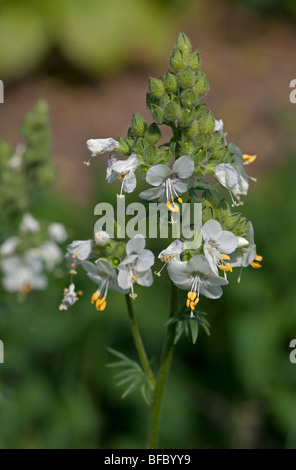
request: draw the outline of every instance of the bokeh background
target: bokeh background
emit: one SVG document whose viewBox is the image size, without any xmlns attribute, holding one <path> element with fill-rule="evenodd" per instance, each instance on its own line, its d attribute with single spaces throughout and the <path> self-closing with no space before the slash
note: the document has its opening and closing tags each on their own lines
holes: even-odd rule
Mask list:
<svg viewBox="0 0 296 470">
<path fill-rule="evenodd" d="M 289 362 L 289 343 L 296 335 L 296 291 L 295 287 L 296 231 L 295 209 L 296 199 L 296 105 L 289 102 L 290 82 L 296 75 L 296 3 L 291 0 L 225 0 L 208 2 L 204 0 L 108 0 L 44 0 L 2 0 L 0 6 L 0 76 L 5 86 L 5 103 L 0 105 L 0 136 L 15 145 L 19 142 L 18 127 L 26 112 L 42 97 L 48 102 L 53 136 L 53 159 L 58 175 L 57 184 L 44 203 L 32 206 L 32 214 L 65 223 L 72 239 L 91 238 L 94 222 L 93 207 L 101 200 L 114 201 L 115 190 L 104 183 L 104 158 L 88 168 L 81 164 L 87 156 L 85 141 L 89 138 L 125 136 L 133 112 L 139 112 L 148 118 L 145 102 L 148 76 L 160 76 L 167 71 L 167 57 L 179 31 L 184 31 L 201 54 L 211 88 L 205 100 L 217 119 L 222 117 L 228 141 L 233 141 L 246 153 L 259 155 L 249 172 L 258 178 L 258 183 L 252 183 L 242 212 L 254 223 L 258 252 L 264 256 L 263 268 L 257 271 L 247 268 L 239 285 L 234 272 L 232 282 L 219 301 L 202 301 L 212 327 L 211 337 L 201 332 L 195 347 L 184 338 L 178 342 L 164 400 L 160 441 L 162 448 L 296 448 L 296 365 Z M 5 364 L 0 364 L 0 448 L 141 448 L 145 444 L 148 409 L 137 392 L 121 400 L 121 390 L 115 388 L 112 369 L 105 368 L 111 359 L 106 346 L 121 350 L 132 358 L 136 358 L 122 297 L 118 294 L 109 295 L 108 308 L 102 313 L 96 312 L 88 302 L 94 286 L 79 274 L 77 281 L 84 292 L 83 298 L 68 312 L 59 312 L 58 307 L 68 277 L 66 269 L 61 278 L 53 278 L 47 291 L 30 293 L 26 302 L 19 303 L 1 290 L 0 337 L 5 345 Z M 157 363 L 165 330 L 168 300 L 168 281 L 165 274 L 151 289 L 138 288 L 139 297 L 135 304 L 137 318 L 150 354 Z"/>
</svg>

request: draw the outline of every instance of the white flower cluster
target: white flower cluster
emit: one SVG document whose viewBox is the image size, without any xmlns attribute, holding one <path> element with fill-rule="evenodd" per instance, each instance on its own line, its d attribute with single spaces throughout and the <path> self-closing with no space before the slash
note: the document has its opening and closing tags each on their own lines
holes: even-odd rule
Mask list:
<svg viewBox="0 0 296 470">
<path fill-rule="evenodd" d="M 44 231 L 40 223 L 29 213 L 24 213 L 19 227 L 18 234 L 5 240 L 0 247 L 0 270 L 2 274 L 2 285 L 5 290 L 12 293 L 18 293 L 24 296 L 34 289 L 41 290 L 46 288 L 48 284 L 46 273 L 53 271 L 63 258 L 63 253 L 58 244 L 66 241 L 67 237 L 67 233 L 64 225 L 57 223 L 50 223 Z"/>
<path fill-rule="evenodd" d="M 154 254 L 149 250 L 145 249 L 146 240 L 142 235 L 137 235 L 127 242 L 122 260 L 116 267 L 107 259 L 97 256 L 96 248 L 103 249 L 109 244 L 110 238 L 107 232 L 101 231 L 95 234 L 94 241 L 90 240 L 73 241 L 68 247 L 66 257 L 71 276 L 76 275 L 76 266 L 81 265 L 84 269 L 88 277 L 98 286 L 91 298 L 91 303 L 94 304 L 98 311 L 102 311 L 106 308 L 107 296 L 109 289 L 117 291 L 125 294 L 130 293 L 131 298 L 135 299 L 137 295 L 134 290 L 134 285 L 138 284 L 142 286 L 151 286 L 153 282 L 153 278 L 151 267 L 154 263 Z M 65 289 L 63 299 L 59 310 L 66 310 L 75 303 L 78 299 L 72 277 L 69 289 Z"/>
</svg>

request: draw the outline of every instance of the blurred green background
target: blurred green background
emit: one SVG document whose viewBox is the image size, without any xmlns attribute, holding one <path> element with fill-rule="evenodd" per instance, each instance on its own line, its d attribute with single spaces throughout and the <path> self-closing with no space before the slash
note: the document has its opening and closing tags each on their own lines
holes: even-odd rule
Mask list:
<svg viewBox="0 0 296 470">
<path fill-rule="evenodd" d="M 163 74 L 167 70 L 166 59 L 179 31 L 185 31 L 202 56 L 212 90 L 206 99 L 216 118 L 223 118 L 228 141 L 233 141 L 246 153 L 259 155 L 249 172 L 260 181 L 252 184 L 242 212 L 253 221 L 258 251 L 264 258 L 262 270 L 245 269 L 240 285 L 236 283 L 237 271 L 220 301 L 201 300 L 212 326 L 212 335 L 208 338 L 202 331 L 194 347 L 184 337 L 178 342 L 164 400 L 160 440 L 162 448 L 296 448 L 296 365 L 289 362 L 289 343 L 296 335 L 296 293 L 295 289 L 296 221 L 294 216 L 296 165 L 296 106 L 289 102 L 289 83 L 295 77 L 296 15 L 295 2 L 274 0 L 206 1 L 118 1 L 31 1 L 2 0 L 0 7 L 0 76 L 5 86 L 5 103 L 0 105 L 0 136 L 15 144 L 19 141 L 17 129 L 24 115 L 40 97 L 48 100 L 54 141 L 53 160 L 58 172 L 58 183 L 45 202 L 32 206 L 33 215 L 65 223 L 72 239 L 91 238 L 95 219 L 92 208 L 102 199 L 114 202 L 115 188 L 105 184 L 105 158 L 86 169 L 81 163 L 86 157 L 85 140 L 91 138 L 125 135 L 133 112 L 149 117 L 145 106 L 146 78 Z M 136 358 L 122 297 L 116 293 L 108 296 L 108 308 L 102 313 L 96 312 L 88 302 L 94 287 L 81 273 L 76 279 L 84 293 L 81 300 L 68 312 L 59 312 L 58 307 L 68 276 L 66 270 L 61 278 L 52 280 L 49 290 L 31 293 L 26 302 L 19 303 L 1 289 L 0 337 L 5 344 L 5 363 L 0 365 L 0 448 L 141 448 L 145 444 L 148 409 L 137 392 L 121 401 L 121 391 L 114 386 L 113 371 L 105 367 L 112 359 L 105 347 L 110 346 Z M 135 306 L 137 318 L 148 350 L 157 365 L 168 312 L 168 280 L 165 274 L 150 289 L 140 288 Z"/>
</svg>

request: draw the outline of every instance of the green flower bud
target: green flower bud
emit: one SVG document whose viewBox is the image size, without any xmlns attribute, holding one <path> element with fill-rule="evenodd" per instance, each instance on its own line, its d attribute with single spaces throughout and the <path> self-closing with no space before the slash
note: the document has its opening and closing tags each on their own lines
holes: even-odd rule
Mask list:
<svg viewBox="0 0 296 470">
<path fill-rule="evenodd" d="M 152 105 L 151 106 L 151 113 L 153 118 L 156 123 L 161 124 L 163 123 L 164 119 L 164 113 L 162 109 L 158 106 L 154 104 Z"/>
<path fill-rule="evenodd" d="M 194 51 L 193 53 L 189 55 L 188 60 L 187 58 L 188 65 L 190 65 L 194 71 L 196 71 L 200 68 L 201 64 L 201 60 L 198 51 Z"/>
<path fill-rule="evenodd" d="M 171 153 L 169 148 L 163 148 L 159 153 L 158 157 L 159 161 L 163 161 L 167 163 L 171 161 L 172 157 Z"/>
<path fill-rule="evenodd" d="M 165 87 L 163 81 L 159 79 L 157 79 L 150 77 L 149 80 L 149 88 L 151 93 L 154 97 L 158 99 L 162 98 L 165 93 Z"/>
<path fill-rule="evenodd" d="M 194 152 L 195 148 L 195 147 L 194 143 L 190 140 L 189 139 L 185 139 L 182 144 L 181 151 L 181 155 L 190 155 Z"/>
<path fill-rule="evenodd" d="M 126 248 L 125 249 L 125 244 L 124 242 L 120 242 L 114 247 L 113 252 L 114 256 L 118 257 L 116 258 L 121 258 L 125 256 L 125 252 Z M 117 265 L 116 263 L 115 265 Z"/>
<path fill-rule="evenodd" d="M 197 77 L 196 81 L 194 85 L 194 90 L 200 95 L 198 96 L 202 96 L 206 94 L 209 88 L 209 85 L 208 80 L 205 74 L 203 73 L 199 73 Z"/>
<path fill-rule="evenodd" d="M 178 82 L 181 88 L 183 89 L 192 88 L 195 83 L 195 75 L 193 69 L 188 65 L 187 65 L 181 69 L 178 74 Z"/>
<path fill-rule="evenodd" d="M 152 165 L 158 158 L 157 149 L 152 145 L 150 145 L 144 150 L 143 155 L 144 160 L 146 164 Z"/>
<path fill-rule="evenodd" d="M 170 72 L 168 72 L 165 77 L 164 83 L 167 90 L 167 91 L 172 92 L 176 92 L 178 88 L 178 84 L 177 80 L 176 75 Z"/>
<path fill-rule="evenodd" d="M 172 69 L 177 72 L 177 71 L 181 70 L 184 65 L 183 54 L 181 50 L 177 48 L 173 49 L 173 50 L 169 59 L 169 62 Z"/>
<path fill-rule="evenodd" d="M 132 118 L 131 125 L 132 128 L 136 136 L 143 137 L 145 133 L 147 127 L 147 123 L 145 119 L 138 113 L 134 113 Z"/>
<path fill-rule="evenodd" d="M 195 108 L 196 116 L 196 118 L 199 119 L 205 114 L 206 110 L 206 105 L 207 104 L 203 103 L 199 105 Z"/>
<path fill-rule="evenodd" d="M 147 128 L 145 136 L 146 139 L 149 144 L 154 144 L 158 143 L 161 138 L 161 132 L 159 128 L 156 123 L 153 123 Z"/>
<path fill-rule="evenodd" d="M 176 43 L 176 47 L 178 48 L 186 54 L 187 54 L 190 52 L 191 48 L 191 44 L 189 39 L 186 35 L 185 33 L 179 33 L 179 35 Z"/>
<path fill-rule="evenodd" d="M 184 129 L 183 128 L 183 133 L 186 137 L 191 138 L 195 136 L 199 129 L 198 123 L 195 120 L 190 126 Z"/>
<path fill-rule="evenodd" d="M 171 101 L 165 106 L 164 111 L 164 116 L 167 121 L 173 121 L 173 122 L 180 118 L 181 111 L 180 106 L 175 101 Z"/>
<path fill-rule="evenodd" d="M 194 109 L 184 108 L 181 113 L 181 115 L 179 121 L 180 125 L 183 127 L 190 127 L 195 119 L 195 113 Z"/>
<path fill-rule="evenodd" d="M 119 147 L 116 148 L 116 150 L 124 155 L 128 155 L 130 152 L 130 145 L 128 144 L 132 144 L 133 141 L 129 142 L 129 139 L 124 139 L 120 137 L 117 139 L 119 143 Z"/>
<path fill-rule="evenodd" d="M 222 145 L 214 148 L 212 154 L 212 158 L 214 158 L 216 160 L 221 160 L 225 155 L 227 151 L 227 146 L 222 146 Z"/>
<path fill-rule="evenodd" d="M 183 91 L 181 95 L 181 101 L 183 105 L 189 107 L 193 107 L 197 105 L 199 98 L 199 96 L 197 92 L 191 89 L 190 89 Z"/>
<path fill-rule="evenodd" d="M 210 112 L 212 111 L 209 111 L 205 113 L 205 114 L 201 119 L 199 122 L 198 127 L 199 131 L 203 133 L 209 133 L 213 131 L 215 126 L 215 121 L 212 113 Z"/>
</svg>

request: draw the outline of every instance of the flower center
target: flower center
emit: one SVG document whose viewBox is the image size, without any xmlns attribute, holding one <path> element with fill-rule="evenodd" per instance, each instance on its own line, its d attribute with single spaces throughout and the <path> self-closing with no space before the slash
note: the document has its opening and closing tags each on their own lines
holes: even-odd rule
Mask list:
<svg viewBox="0 0 296 470">
<path fill-rule="evenodd" d="M 192 318 L 194 317 L 194 313 L 195 308 L 199 301 L 199 295 L 200 285 L 201 281 L 199 276 L 196 275 L 193 280 L 192 282 L 191 289 L 187 294 L 186 306 L 191 309 L 190 317 Z"/>
</svg>

